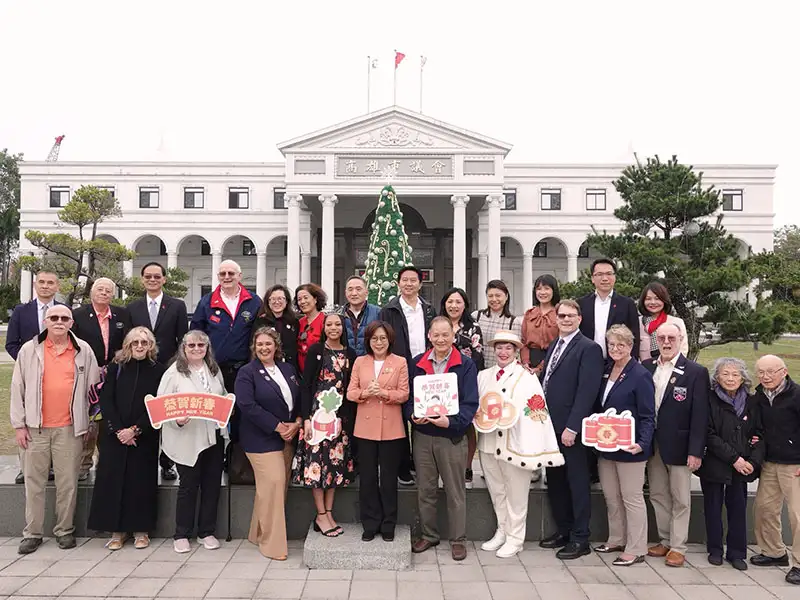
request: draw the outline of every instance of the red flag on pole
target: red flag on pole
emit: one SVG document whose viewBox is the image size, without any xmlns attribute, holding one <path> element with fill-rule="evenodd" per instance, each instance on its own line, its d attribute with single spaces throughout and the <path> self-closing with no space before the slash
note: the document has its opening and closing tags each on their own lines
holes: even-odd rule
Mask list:
<svg viewBox="0 0 800 600">
<path fill-rule="evenodd" d="M 406 56 L 404 53 L 399 52 L 395 50 L 395 70 Z"/>
</svg>

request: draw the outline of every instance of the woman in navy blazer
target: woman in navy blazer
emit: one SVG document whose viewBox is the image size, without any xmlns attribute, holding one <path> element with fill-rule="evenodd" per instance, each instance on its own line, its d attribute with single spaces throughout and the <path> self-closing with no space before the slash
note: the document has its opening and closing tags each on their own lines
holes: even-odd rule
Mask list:
<svg viewBox="0 0 800 600">
<path fill-rule="evenodd" d="M 256 493 L 248 540 L 258 546 L 262 555 L 275 560 L 285 560 L 288 554 L 284 505 L 293 450 L 292 441 L 300 429 L 302 423 L 298 416 L 299 408 L 299 385 L 296 372 L 292 364 L 281 362 L 280 337 L 274 328 L 262 327 L 252 337 L 251 350 L 255 358 L 239 370 L 235 384 L 236 403 L 243 416 L 240 423 L 239 442 L 253 468 L 256 486 Z"/>
<path fill-rule="evenodd" d="M 627 326 L 618 324 L 610 327 L 606 334 L 609 362 L 600 391 L 596 412 L 604 412 L 612 408 L 619 414 L 626 410 L 631 412 L 635 422 L 635 440 L 632 446 L 613 452 L 600 452 L 598 463 L 599 476 L 608 511 L 609 536 L 607 542 L 594 549 L 600 553 L 622 552 L 612 564 L 616 566 L 629 566 L 643 561 L 647 552 L 647 515 L 643 492 L 646 462 L 651 453 L 655 424 L 655 390 L 652 376 L 640 363 L 630 356 L 635 343 L 634 335 Z"/>
</svg>

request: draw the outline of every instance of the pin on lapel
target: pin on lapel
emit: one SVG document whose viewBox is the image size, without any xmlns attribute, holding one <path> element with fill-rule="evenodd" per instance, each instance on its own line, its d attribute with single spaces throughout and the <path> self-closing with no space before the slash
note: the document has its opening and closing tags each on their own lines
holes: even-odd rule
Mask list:
<svg viewBox="0 0 800 600">
<path fill-rule="evenodd" d="M 674 385 L 675 384 L 677 379 L 675 378 L 677 377 L 673 377 L 670 379 L 670 383 Z"/>
</svg>

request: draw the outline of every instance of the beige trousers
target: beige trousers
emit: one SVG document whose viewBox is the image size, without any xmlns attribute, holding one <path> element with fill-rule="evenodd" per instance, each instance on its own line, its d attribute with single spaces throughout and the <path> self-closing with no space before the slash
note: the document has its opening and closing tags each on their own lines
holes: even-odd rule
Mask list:
<svg viewBox="0 0 800 600">
<path fill-rule="evenodd" d="M 282 452 L 245 453 L 254 470 L 256 493 L 248 539 L 252 543 L 258 545 L 260 551 L 266 558 L 280 558 L 288 556 L 288 547 L 286 529 L 285 504 L 288 482 L 288 475 L 293 453 L 291 444 L 287 444 Z"/>
<path fill-rule="evenodd" d="M 526 532 L 526 523 L 531 476 L 532 472 L 498 460 L 491 454 L 481 451 L 479 457 L 497 520 L 497 528 L 504 532 L 509 541 L 520 546 L 524 543 Z"/>
<path fill-rule="evenodd" d="M 647 467 L 647 473 L 649 482 L 650 500 L 653 506 L 660 540 L 661 544 L 681 554 L 686 554 L 690 517 L 691 494 L 690 490 L 691 472 L 687 466 L 664 465 L 656 445 L 655 455 L 648 460 Z"/>
<path fill-rule="evenodd" d="M 55 428 L 29 429 L 31 440 L 25 453 L 24 467 L 26 503 L 25 508 L 26 524 L 23 534 L 23 538 L 42 538 L 45 515 L 45 490 L 52 461 L 55 478 L 56 496 L 56 523 L 53 530 L 55 536 L 62 536 L 73 532 L 78 486 L 78 474 L 83 446 L 83 438 L 75 436 L 73 425 Z"/>
<path fill-rule="evenodd" d="M 607 508 L 609 534 L 606 544 L 611 547 L 624 545 L 626 553 L 641 556 L 647 554 L 647 511 L 643 493 L 646 462 L 642 461 L 638 462 L 624 462 L 605 459 L 601 456 L 598 460 L 598 468 L 600 481 Z"/>
<path fill-rule="evenodd" d="M 765 462 L 761 472 L 754 506 L 755 520 L 754 526 L 756 539 L 764 555 L 774 558 L 785 556 L 787 549 L 782 539 L 781 516 L 784 500 L 786 501 L 793 541 L 791 551 L 793 566 L 800 566 L 800 477 L 795 476 L 800 466 Z"/>
</svg>

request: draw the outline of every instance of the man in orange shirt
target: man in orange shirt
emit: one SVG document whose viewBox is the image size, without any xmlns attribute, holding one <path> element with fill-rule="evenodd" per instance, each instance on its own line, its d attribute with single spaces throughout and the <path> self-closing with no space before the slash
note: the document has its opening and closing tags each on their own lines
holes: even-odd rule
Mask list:
<svg viewBox="0 0 800 600">
<path fill-rule="evenodd" d="M 56 522 L 53 531 L 60 549 L 75 548 L 74 519 L 78 487 L 78 474 L 83 447 L 83 438 L 89 427 L 88 389 L 99 380 L 99 368 L 91 347 L 71 333 L 72 313 L 66 305 L 55 305 L 46 311 L 46 330 L 23 345 L 17 357 L 12 377 L 10 414 L 18 445 L 27 452 L 24 466 L 26 503 L 25 508 L 26 526 L 18 550 L 19 554 L 31 554 L 42 544 L 45 510 L 45 489 L 51 460 L 55 475 L 56 497 Z"/>
</svg>

